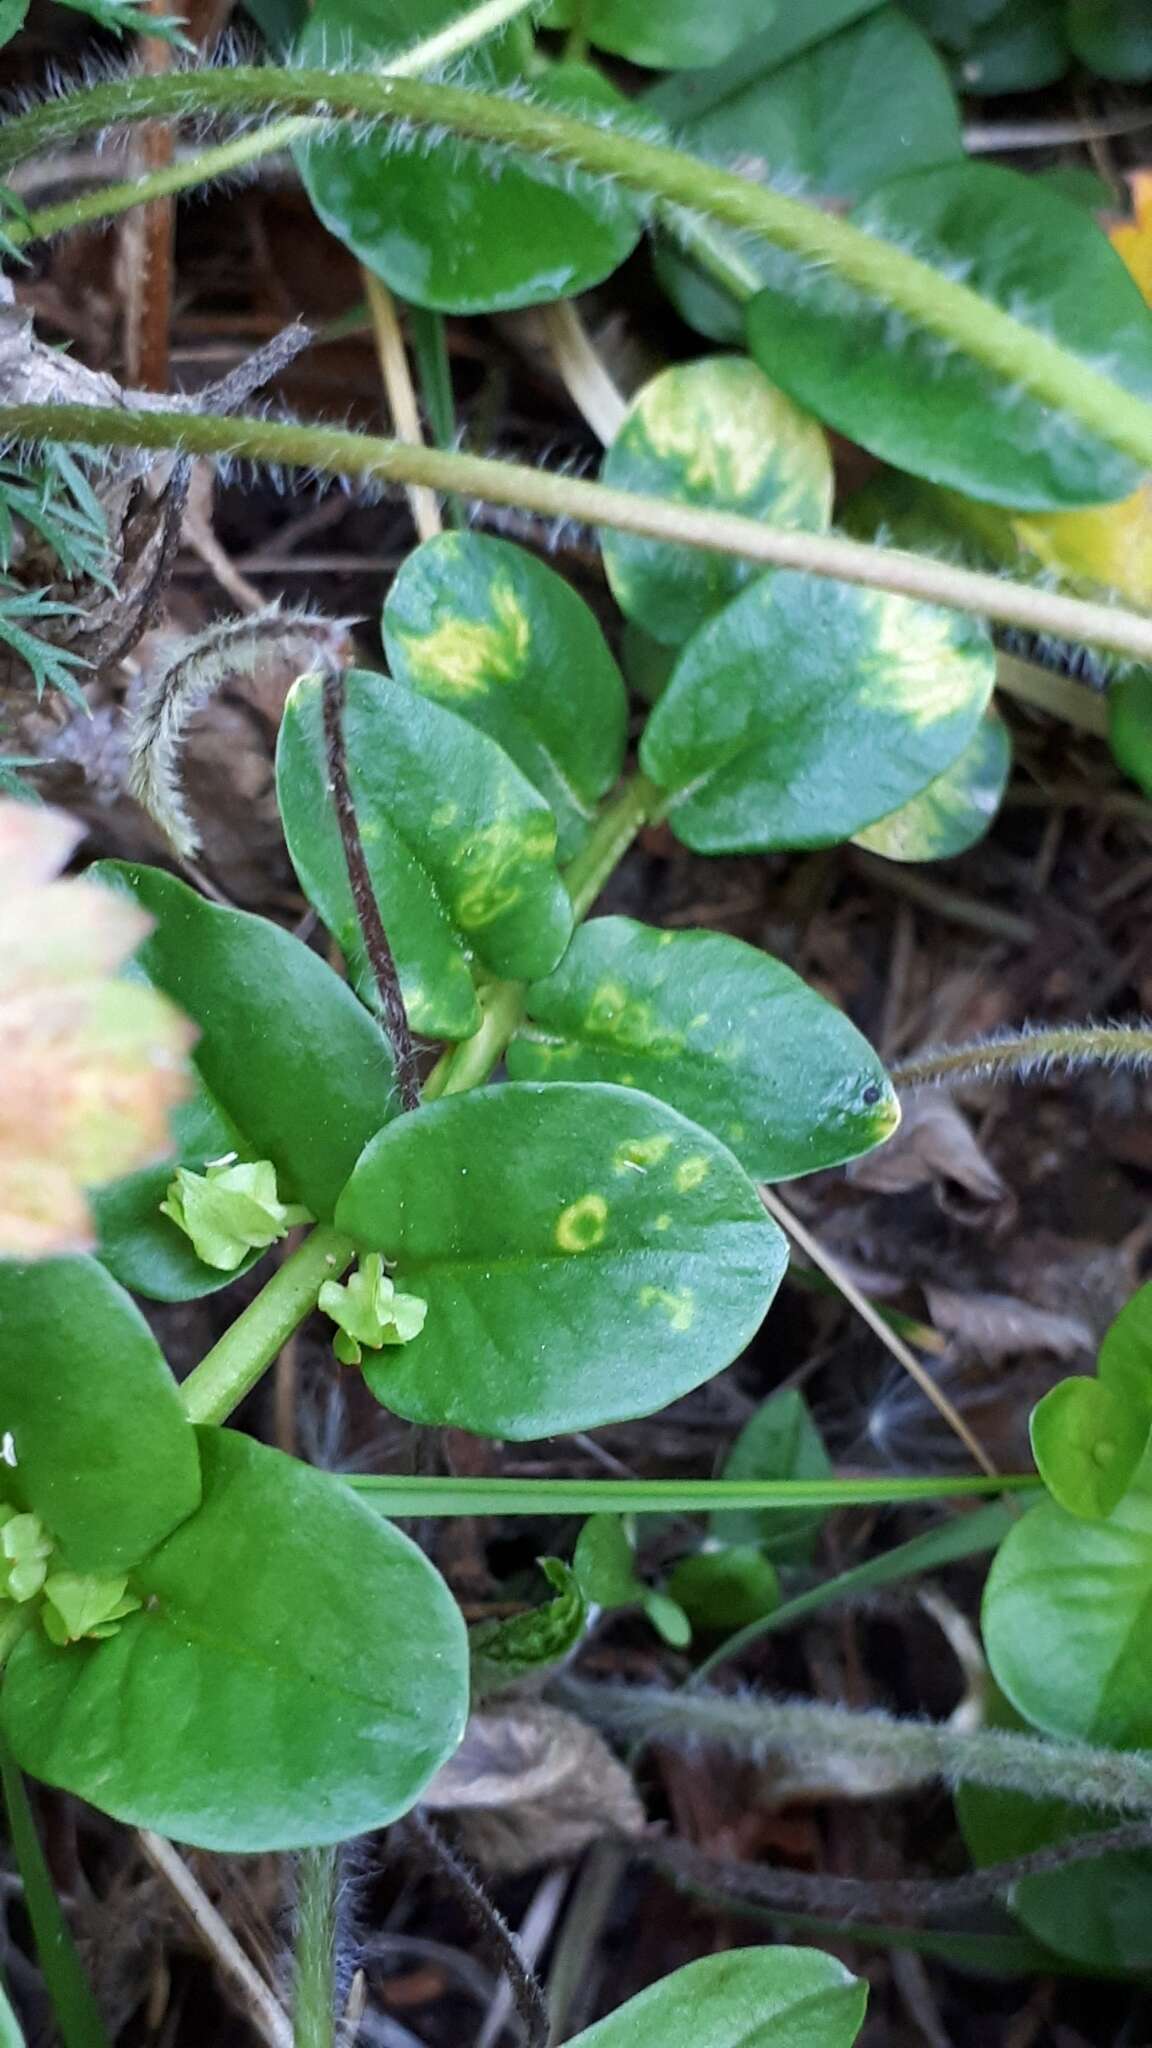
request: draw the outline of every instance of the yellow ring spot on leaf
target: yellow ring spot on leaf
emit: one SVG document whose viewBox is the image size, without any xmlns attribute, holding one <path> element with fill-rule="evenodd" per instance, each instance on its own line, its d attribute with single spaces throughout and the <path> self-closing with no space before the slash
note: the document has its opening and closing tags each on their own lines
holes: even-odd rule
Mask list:
<svg viewBox="0 0 1152 2048">
<path fill-rule="evenodd" d="M 601 1195 L 589 1192 L 566 1207 L 558 1217 L 554 1233 L 555 1242 L 562 1251 L 578 1254 L 591 1250 L 601 1243 L 605 1235 L 609 1207 Z"/>
</svg>

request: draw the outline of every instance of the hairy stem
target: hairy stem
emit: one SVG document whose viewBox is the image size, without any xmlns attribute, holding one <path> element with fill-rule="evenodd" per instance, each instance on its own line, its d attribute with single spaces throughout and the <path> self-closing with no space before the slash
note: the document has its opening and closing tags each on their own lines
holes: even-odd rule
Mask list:
<svg viewBox="0 0 1152 2048">
<path fill-rule="evenodd" d="M 63 405 L 0 406 L 0 438 L 42 440 L 77 446 L 181 449 L 200 456 L 226 456 L 402 485 L 417 483 L 494 504 L 623 530 L 693 548 L 886 590 L 1068 640 L 1091 643 L 1152 662 L 1152 618 L 918 555 L 843 538 L 765 525 L 744 515 L 685 504 L 503 461 L 352 433 L 343 429 L 149 408 L 145 410 Z"/>
<path fill-rule="evenodd" d="M 1138 1025 L 1112 1025 L 1034 1026 L 1015 1033 L 997 1035 L 965 1045 L 927 1050 L 895 1065 L 891 1071 L 896 1086 L 905 1087 L 988 1078 L 1040 1079 L 1056 1067 L 1152 1065 L 1152 1021 Z"/>
<path fill-rule="evenodd" d="M 182 1384 L 181 1393 L 186 1413 L 194 1423 L 222 1424 L 256 1383 L 305 1316 L 315 1307 L 319 1289 L 325 1280 L 338 1279 L 355 1257 L 355 1244 L 334 1229 L 322 1225 L 311 1232 Z"/>
<path fill-rule="evenodd" d="M 438 129 L 612 178 L 639 193 L 796 253 L 879 301 L 1048 405 L 1057 408 L 1145 466 L 1152 466 L 1152 405 L 964 285 L 887 242 L 819 208 L 722 170 L 666 145 L 580 120 L 542 105 L 393 75 L 268 67 L 132 78 L 47 103 L 8 123 L 0 140 L 0 168 L 62 144 L 92 129 L 141 120 L 258 113 L 394 121 Z M 431 63 L 424 44 L 419 70 Z"/>
<path fill-rule="evenodd" d="M 526 2048 L 547 2048 L 548 2014 L 542 1988 L 534 1972 L 526 1965 L 515 1938 L 475 1872 L 432 1823 L 418 1809 L 405 1820 L 405 1832 L 416 1845 L 422 1860 L 450 1891 L 476 1932 L 496 1976 L 506 1976 L 522 2027 Z"/>
<path fill-rule="evenodd" d="M 294 2048 L 333 2048 L 335 2029 L 335 1939 L 341 1851 L 337 1846 L 303 1851 L 296 1859 L 293 2034 Z"/>
<path fill-rule="evenodd" d="M 874 1711 L 856 1712 L 815 1702 L 567 1680 L 562 1685 L 563 1702 L 612 1735 L 671 1743 L 709 1742 L 755 1760 L 784 1758 L 793 1765 L 817 1768 L 830 1758 L 848 1758 L 908 1784 L 937 1780 L 949 1785 L 969 1783 L 1090 1809 L 1143 1817 L 1152 1816 L 1152 1752 L 1111 1750 L 992 1728 L 963 1732 L 947 1725 L 893 1717 Z"/>
<path fill-rule="evenodd" d="M 323 683 L 323 722 L 327 769 L 354 908 L 366 955 L 379 996 L 384 1025 L 394 1056 L 398 1092 L 405 1112 L 419 1108 L 421 1098 L 416 1054 L 392 949 L 386 933 L 367 863 L 350 786 L 343 732 L 344 684 L 342 675 L 329 672 Z"/>
</svg>

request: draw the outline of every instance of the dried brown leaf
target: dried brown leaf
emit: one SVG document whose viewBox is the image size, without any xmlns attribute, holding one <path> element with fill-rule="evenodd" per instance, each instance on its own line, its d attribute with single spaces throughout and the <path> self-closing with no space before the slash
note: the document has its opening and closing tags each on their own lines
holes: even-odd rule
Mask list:
<svg viewBox="0 0 1152 2048">
<path fill-rule="evenodd" d="M 1081 1317 L 1044 1310 L 1014 1295 L 982 1292 L 960 1293 L 930 1284 L 925 1289 L 931 1319 L 936 1328 L 959 1341 L 962 1346 L 989 1363 L 1027 1352 L 1045 1352 L 1065 1360 L 1095 1350 L 1095 1341 L 1091 1328 Z"/>
<path fill-rule="evenodd" d="M 431 1809 L 453 1813 L 466 1854 L 488 1872 L 509 1874 L 580 1853 L 591 1842 L 610 1832 L 641 1833 L 645 1816 L 629 1775 L 598 1733 L 572 1714 L 533 1702 L 516 1700 L 472 1715 L 461 1746 L 426 1789 L 423 1802 Z"/>
<path fill-rule="evenodd" d="M 1001 1201 L 1007 1192 L 1002 1179 L 978 1143 L 963 1112 L 948 1097 L 927 1089 L 904 1096 L 902 1123 L 891 1139 L 878 1151 L 849 1167 L 848 1175 L 856 1184 L 881 1193 L 903 1193 L 933 1182 L 953 1182 L 978 1199 L 990 1203 Z"/>
</svg>

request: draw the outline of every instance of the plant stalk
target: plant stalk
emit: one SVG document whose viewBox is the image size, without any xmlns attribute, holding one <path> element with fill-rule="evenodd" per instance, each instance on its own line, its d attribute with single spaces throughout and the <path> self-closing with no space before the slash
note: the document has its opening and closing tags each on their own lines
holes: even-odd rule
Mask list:
<svg viewBox="0 0 1152 2048">
<path fill-rule="evenodd" d="M 392 75 L 270 66 L 128 78 L 49 102 L 7 123 L 0 139 L 0 168 L 71 141 L 80 134 L 125 122 L 267 112 L 316 118 L 403 121 L 570 166 L 615 181 L 651 199 L 769 241 L 825 269 L 1046 404 L 1066 414 L 1145 467 L 1152 467 L 1152 404 L 964 285 L 890 243 L 822 209 L 618 128 L 596 126 L 540 104 L 401 77 L 394 61 Z M 489 13 L 506 21 L 527 10 L 515 0 L 491 0 Z M 407 63 L 427 69 L 432 38 Z"/>
<path fill-rule="evenodd" d="M 296 1907 L 295 1912 L 293 2034 L 294 2048 L 332 2048 L 335 2036 L 335 1964 L 337 1901 L 340 1878 L 340 1848 L 335 1846 L 302 1851 L 296 1858 Z"/>
<path fill-rule="evenodd" d="M 885 590 L 1073 642 L 1097 645 L 1152 663 L 1152 618 L 904 551 L 828 535 L 770 526 L 741 514 L 685 504 L 496 459 L 408 444 L 328 427 L 149 408 L 25 405 L 0 408 L 0 439 L 56 442 L 74 446 L 180 449 L 197 456 L 225 456 L 404 485 L 412 483 L 553 518 L 574 519 L 684 546 Z"/>
<path fill-rule="evenodd" d="M 254 1386 L 302 1320 L 314 1308 L 320 1287 L 326 1279 L 338 1279 L 357 1255 L 353 1242 L 329 1226 L 318 1226 L 278 1270 L 247 1309 L 243 1311 L 182 1384 L 181 1393 L 186 1413 L 194 1423 L 222 1424 Z"/>
<path fill-rule="evenodd" d="M 1043 1482 L 1033 1473 L 990 1476 L 777 1481 L 654 1481 L 503 1479 L 466 1479 L 413 1476 L 345 1475 L 346 1482 L 373 1510 L 393 1518 L 614 1513 L 690 1513 L 745 1509 L 838 1508 L 853 1505 L 875 1506 L 1040 1491 Z"/>
</svg>

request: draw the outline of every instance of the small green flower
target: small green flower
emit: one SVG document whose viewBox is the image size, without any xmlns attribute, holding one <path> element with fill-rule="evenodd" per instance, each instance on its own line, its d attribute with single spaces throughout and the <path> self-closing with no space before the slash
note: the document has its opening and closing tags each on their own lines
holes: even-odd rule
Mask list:
<svg viewBox="0 0 1152 2048">
<path fill-rule="evenodd" d="M 53 1545 L 39 1518 L 33 1514 L 19 1511 L 7 1503 L 0 1506 L 0 1593 L 18 1603 L 28 1602 L 39 1593 L 45 1581 Z"/>
<path fill-rule="evenodd" d="M 251 1249 L 264 1249 L 283 1237 L 293 1226 L 313 1220 L 305 1207 L 283 1203 L 278 1196 L 275 1166 L 270 1161 L 238 1162 L 231 1156 L 208 1165 L 203 1174 L 179 1167 L 160 1208 L 189 1238 L 203 1263 L 224 1271 L 236 1270 Z"/>
<path fill-rule="evenodd" d="M 43 1626 L 51 1641 L 60 1647 L 87 1638 L 103 1639 L 116 1634 L 122 1618 L 142 1607 L 141 1599 L 127 1591 L 127 1580 L 123 1578 L 108 1579 L 71 1572 L 60 1572 L 49 1575 L 44 1584 Z"/>
<path fill-rule="evenodd" d="M 363 1346 L 371 1349 L 404 1344 L 421 1334 L 427 1312 L 427 1302 L 420 1297 L 397 1292 L 385 1272 L 382 1254 L 366 1254 L 346 1284 L 330 1281 L 321 1285 L 317 1305 L 340 1326 L 333 1343 L 337 1358 L 347 1365 L 360 1364 Z"/>
</svg>

